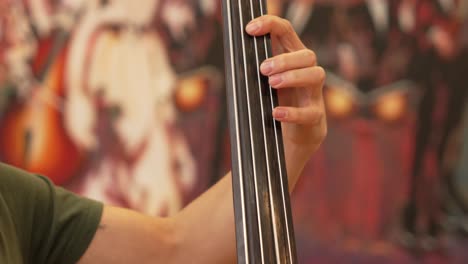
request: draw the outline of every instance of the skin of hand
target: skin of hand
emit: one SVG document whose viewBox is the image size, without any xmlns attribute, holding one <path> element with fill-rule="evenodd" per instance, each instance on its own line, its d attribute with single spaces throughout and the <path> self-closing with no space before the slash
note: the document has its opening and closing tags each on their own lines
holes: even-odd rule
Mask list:
<svg viewBox="0 0 468 264">
<path fill-rule="evenodd" d="M 280 106 L 275 108 L 273 114 L 274 118 L 282 123 L 285 154 L 291 188 L 295 185 L 296 181 L 306 162 L 317 149 L 327 134 L 327 126 L 322 93 L 322 89 L 326 76 L 324 69 L 317 65 L 317 60 L 314 52 L 306 48 L 297 35 L 289 21 L 276 17 L 267 15 L 251 21 L 246 27 L 246 31 L 253 36 L 271 35 L 273 47 L 274 57 L 267 60 L 261 64 L 261 73 L 269 77 L 269 82 L 272 87 L 278 90 L 279 102 Z"/>
<path fill-rule="evenodd" d="M 225 177 L 176 215 L 168 218 L 152 218 L 129 210 L 105 206 L 100 227 L 87 251 L 79 263 L 162 263 L 166 264 L 177 263 L 234 263 L 236 259 L 236 244 L 231 173 Z M 268 15 L 252 20 L 245 29 L 252 36 L 272 35 L 274 56 L 261 64 L 261 73 L 267 76 L 272 87 L 278 89 L 280 106 L 274 109 L 273 117 L 282 122 L 286 162 L 290 189 L 292 190 L 307 161 L 324 140 L 327 130 L 322 91 L 325 78 L 325 71 L 317 65 L 315 54 L 304 46 L 289 22 L 278 17 Z"/>
</svg>

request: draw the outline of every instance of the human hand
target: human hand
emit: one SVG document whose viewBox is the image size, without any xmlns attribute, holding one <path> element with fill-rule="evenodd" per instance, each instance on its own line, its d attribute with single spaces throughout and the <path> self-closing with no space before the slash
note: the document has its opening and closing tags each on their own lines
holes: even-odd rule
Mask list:
<svg viewBox="0 0 468 264">
<path fill-rule="evenodd" d="M 294 173 L 301 170 L 305 163 L 313 152 L 318 148 L 325 137 L 327 132 L 326 118 L 322 93 L 322 88 L 326 77 L 324 69 L 318 66 L 315 53 L 304 46 L 289 21 L 274 16 L 266 15 L 251 21 L 246 28 L 247 33 L 253 36 L 271 35 L 274 56 L 261 64 L 261 73 L 269 77 L 269 83 L 273 88 L 278 90 L 279 104 L 273 111 L 273 117 L 282 123 L 286 160 L 294 162 L 298 157 L 300 161 L 297 165 L 301 168 L 295 169 Z"/>
</svg>

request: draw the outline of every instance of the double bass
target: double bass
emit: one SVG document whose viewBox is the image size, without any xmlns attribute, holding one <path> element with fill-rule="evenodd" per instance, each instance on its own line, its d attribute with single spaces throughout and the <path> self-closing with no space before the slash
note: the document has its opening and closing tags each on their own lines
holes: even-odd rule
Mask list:
<svg viewBox="0 0 468 264">
<path fill-rule="evenodd" d="M 291 263 L 297 263 L 294 235 L 282 138 L 281 127 L 280 123 L 272 118 L 273 108 L 279 104 L 276 92 L 268 85 L 268 78 L 260 74 L 260 63 L 272 56 L 270 36 L 256 37 L 250 37 L 244 30 L 248 22 L 266 13 L 266 0 L 223 0 L 223 7 L 225 61 L 231 149 L 235 219 L 238 263 Z"/>
</svg>

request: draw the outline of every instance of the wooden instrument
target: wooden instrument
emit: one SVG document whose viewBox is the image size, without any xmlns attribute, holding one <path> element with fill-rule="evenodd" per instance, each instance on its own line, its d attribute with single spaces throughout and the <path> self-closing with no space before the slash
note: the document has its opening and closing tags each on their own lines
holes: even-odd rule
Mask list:
<svg viewBox="0 0 468 264">
<path fill-rule="evenodd" d="M 11 102 L 0 122 L 0 160 L 32 172 L 47 175 L 56 185 L 64 185 L 72 176 L 77 173 L 83 159 L 83 154 L 69 137 L 63 125 L 63 103 L 65 99 L 65 94 L 63 82 L 64 69 L 67 52 L 67 46 L 69 39 L 69 32 L 62 30 L 53 33 L 51 37 L 39 41 L 36 57 L 32 61 L 32 68 L 35 78 L 29 81 L 31 89 L 27 97 L 21 97 Z"/>
<path fill-rule="evenodd" d="M 266 14 L 266 0 L 223 0 L 223 6 L 226 74 L 232 156 L 232 168 L 238 263 L 297 263 L 292 219 L 291 214 L 289 193 L 280 123 L 273 119 L 272 112 L 278 101 L 276 93 L 268 84 L 268 78 L 260 74 L 260 63 L 272 55 L 270 40 L 270 36 L 258 37 L 252 37 L 246 34 L 245 27 L 253 18 Z"/>
</svg>

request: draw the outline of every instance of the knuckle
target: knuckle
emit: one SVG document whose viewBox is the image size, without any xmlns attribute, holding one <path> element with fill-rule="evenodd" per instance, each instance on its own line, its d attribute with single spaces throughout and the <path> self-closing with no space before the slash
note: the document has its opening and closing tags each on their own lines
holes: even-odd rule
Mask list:
<svg viewBox="0 0 468 264">
<path fill-rule="evenodd" d="M 324 110 L 320 111 L 318 120 L 317 124 L 319 127 L 320 128 L 319 135 L 322 140 L 327 137 L 328 131 L 328 130 L 326 118 L 326 114 Z"/>
<path fill-rule="evenodd" d="M 305 49 L 304 51 L 305 57 L 306 57 L 308 61 L 313 62 L 311 63 L 315 65 L 317 60 L 316 53 L 313 51 L 309 49 Z"/>
<path fill-rule="evenodd" d="M 326 122 L 326 116 L 324 112 L 323 111 L 319 111 L 319 112 L 314 113 L 314 118 L 308 120 L 308 125 L 310 125 L 314 127 L 313 131 L 313 140 L 319 144 L 323 142 L 326 137 L 328 133 L 328 130 Z"/>
<path fill-rule="evenodd" d="M 290 71 L 286 73 L 285 76 L 286 81 L 295 83 L 298 82 L 299 76 L 300 78 L 298 71 Z"/>
<path fill-rule="evenodd" d="M 318 123 L 319 118 L 319 114 L 314 111 L 314 109 L 310 108 L 309 108 L 307 117 L 305 121 L 308 125 L 317 125 Z"/>
<path fill-rule="evenodd" d="M 281 19 L 282 22 L 284 26 L 285 31 L 288 33 L 290 33 L 295 32 L 295 31 L 292 24 L 291 23 L 291 22 L 285 19 Z"/>
<path fill-rule="evenodd" d="M 274 25 L 274 19 L 276 18 L 272 17 L 274 16 L 268 15 L 266 16 L 265 16 L 263 21 L 268 27 L 272 27 L 273 23 Z"/>
<path fill-rule="evenodd" d="M 324 83 L 326 78 L 326 72 L 323 67 L 317 66 L 315 68 L 317 73 L 318 79 L 320 83 Z"/>
<path fill-rule="evenodd" d="M 326 138 L 328 134 L 328 130 L 327 125 L 324 125 L 320 127 L 319 135 L 318 136 L 320 140 L 321 141 L 322 141 Z"/>
<path fill-rule="evenodd" d="M 300 113 L 296 110 L 298 109 L 291 109 L 290 108 L 289 113 L 290 111 L 289 118 L 291 122 L 296 122 L 300 121 Z"/>
<path fill-rule="evenodd" d="M 286 69 L 287 63 L 285 56 L 281 56 L 277 58 L 276 62 L 277 66 L 277 70 L 282 71 L 285 69 Z"/>
</svg>

